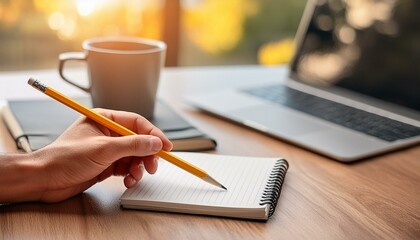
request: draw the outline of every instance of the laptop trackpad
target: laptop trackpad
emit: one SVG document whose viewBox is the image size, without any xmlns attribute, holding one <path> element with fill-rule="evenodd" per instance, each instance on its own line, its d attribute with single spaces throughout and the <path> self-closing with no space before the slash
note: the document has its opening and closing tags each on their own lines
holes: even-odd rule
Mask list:
<svg viewBox="0 0 420 240">
<path fill-rule="evenodd" d="M 307 119 L 307 117 L 295 112 L 292 110 L 274 105 L 268 104 L 232 111 L 231 115 L 239 121 L 250 127 L 255 128 L 261 131 L 280 136 L 295 137 L 298 135 L 306 134 L 324 130 L 328 127 L 311 119 Z"/>
</svg>

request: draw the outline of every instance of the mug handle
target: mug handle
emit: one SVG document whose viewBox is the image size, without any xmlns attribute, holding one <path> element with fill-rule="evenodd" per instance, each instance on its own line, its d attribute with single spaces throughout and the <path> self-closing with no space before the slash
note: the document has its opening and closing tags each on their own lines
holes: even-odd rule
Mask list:
<svg viewBox="0 0 420 240">
<path fill-rule="evenodd" d="M 86 61 L 87 59 L 87 54 L 83 52 L 67 52 L 59 54 L 59 73 L 62 79 L 74 86 L 75 86 L 87 92 L 90 92 L 91 87 L 85 87 L 78 84 L 68 79 L 64 74 L 64 66 L 67 60 L 68 61 L 73 60 L 82 61 Z"/>
</svg>

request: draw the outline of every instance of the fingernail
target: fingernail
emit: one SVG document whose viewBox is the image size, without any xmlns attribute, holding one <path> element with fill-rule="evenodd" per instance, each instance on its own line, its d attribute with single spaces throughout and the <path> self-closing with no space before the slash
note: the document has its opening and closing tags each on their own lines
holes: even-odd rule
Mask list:
<svg viewBox="0 0 420 240">
<path fill-rule="evenodd" d="M 134 185 L 137 183 L 136 178 L 135 180 L 132 176 L 131 178 L 131 182 L 133 186 Z"/>
<path fill-rule="evenodd" d="M 155 151 L 156 152 L 160 150 L 162 146 L 162 143 L 160 139 L 156 137 L 152 137 L 151 139 L 152 147 L 151 146 L 152 151 Z"/>
<path fill-rule="evenodd" d="M 134 180 L 134 177 L 130 176 L 129 175 L 130 187 L 134 186 L 137 182 L 135 178 Z"/>
</svg>

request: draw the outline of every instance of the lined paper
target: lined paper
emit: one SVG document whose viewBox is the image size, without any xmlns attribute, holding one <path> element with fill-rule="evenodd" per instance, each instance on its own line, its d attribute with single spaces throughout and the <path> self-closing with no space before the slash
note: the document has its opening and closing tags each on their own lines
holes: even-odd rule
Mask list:
<svg viewBox="0 0 420 240">
<path fill-rule="evenodd" d="M 153 175 L 146 174 L 140 182 L 134 187 L 129 189 L 122 195 L 121 200 L 122 205 L 130 208 L 151 209 L 167 211 L 177 211 L 182 212 L 186 210 L 190 213 L 203 213 L 207 214 L 215 208 L 228 208 L 235 212 L 234 208 L 245 209 L 264 209 L 265 207 L 259 204 L 268 179 L 275 163 L 280 158 L 262 158 L 216 155 L 211 154 L 195 153 L 173 153 L 203 169 L 213 177 L 227 187 L 227 191 L 216 187 L 163 160 L 159 162 L 159 167 L 157 173 Z M 217 212 L 213 215 L 216 215 L 221 212 Z"/>
</svg>

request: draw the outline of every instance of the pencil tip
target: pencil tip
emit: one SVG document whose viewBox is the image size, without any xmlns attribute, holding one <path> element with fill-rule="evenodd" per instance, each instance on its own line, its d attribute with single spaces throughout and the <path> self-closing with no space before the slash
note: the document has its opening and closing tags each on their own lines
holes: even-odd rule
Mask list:
<svg viewBox="0 0 420 240">
<path fill-rule="evenodd" d="M 222 188 L 222 189 L 227 190 L 227 188 L 217 181 L 210 176 L 208 175 L 203 178 L 202 179 L 207 182 L 215 186 Z"/>
</svg>

